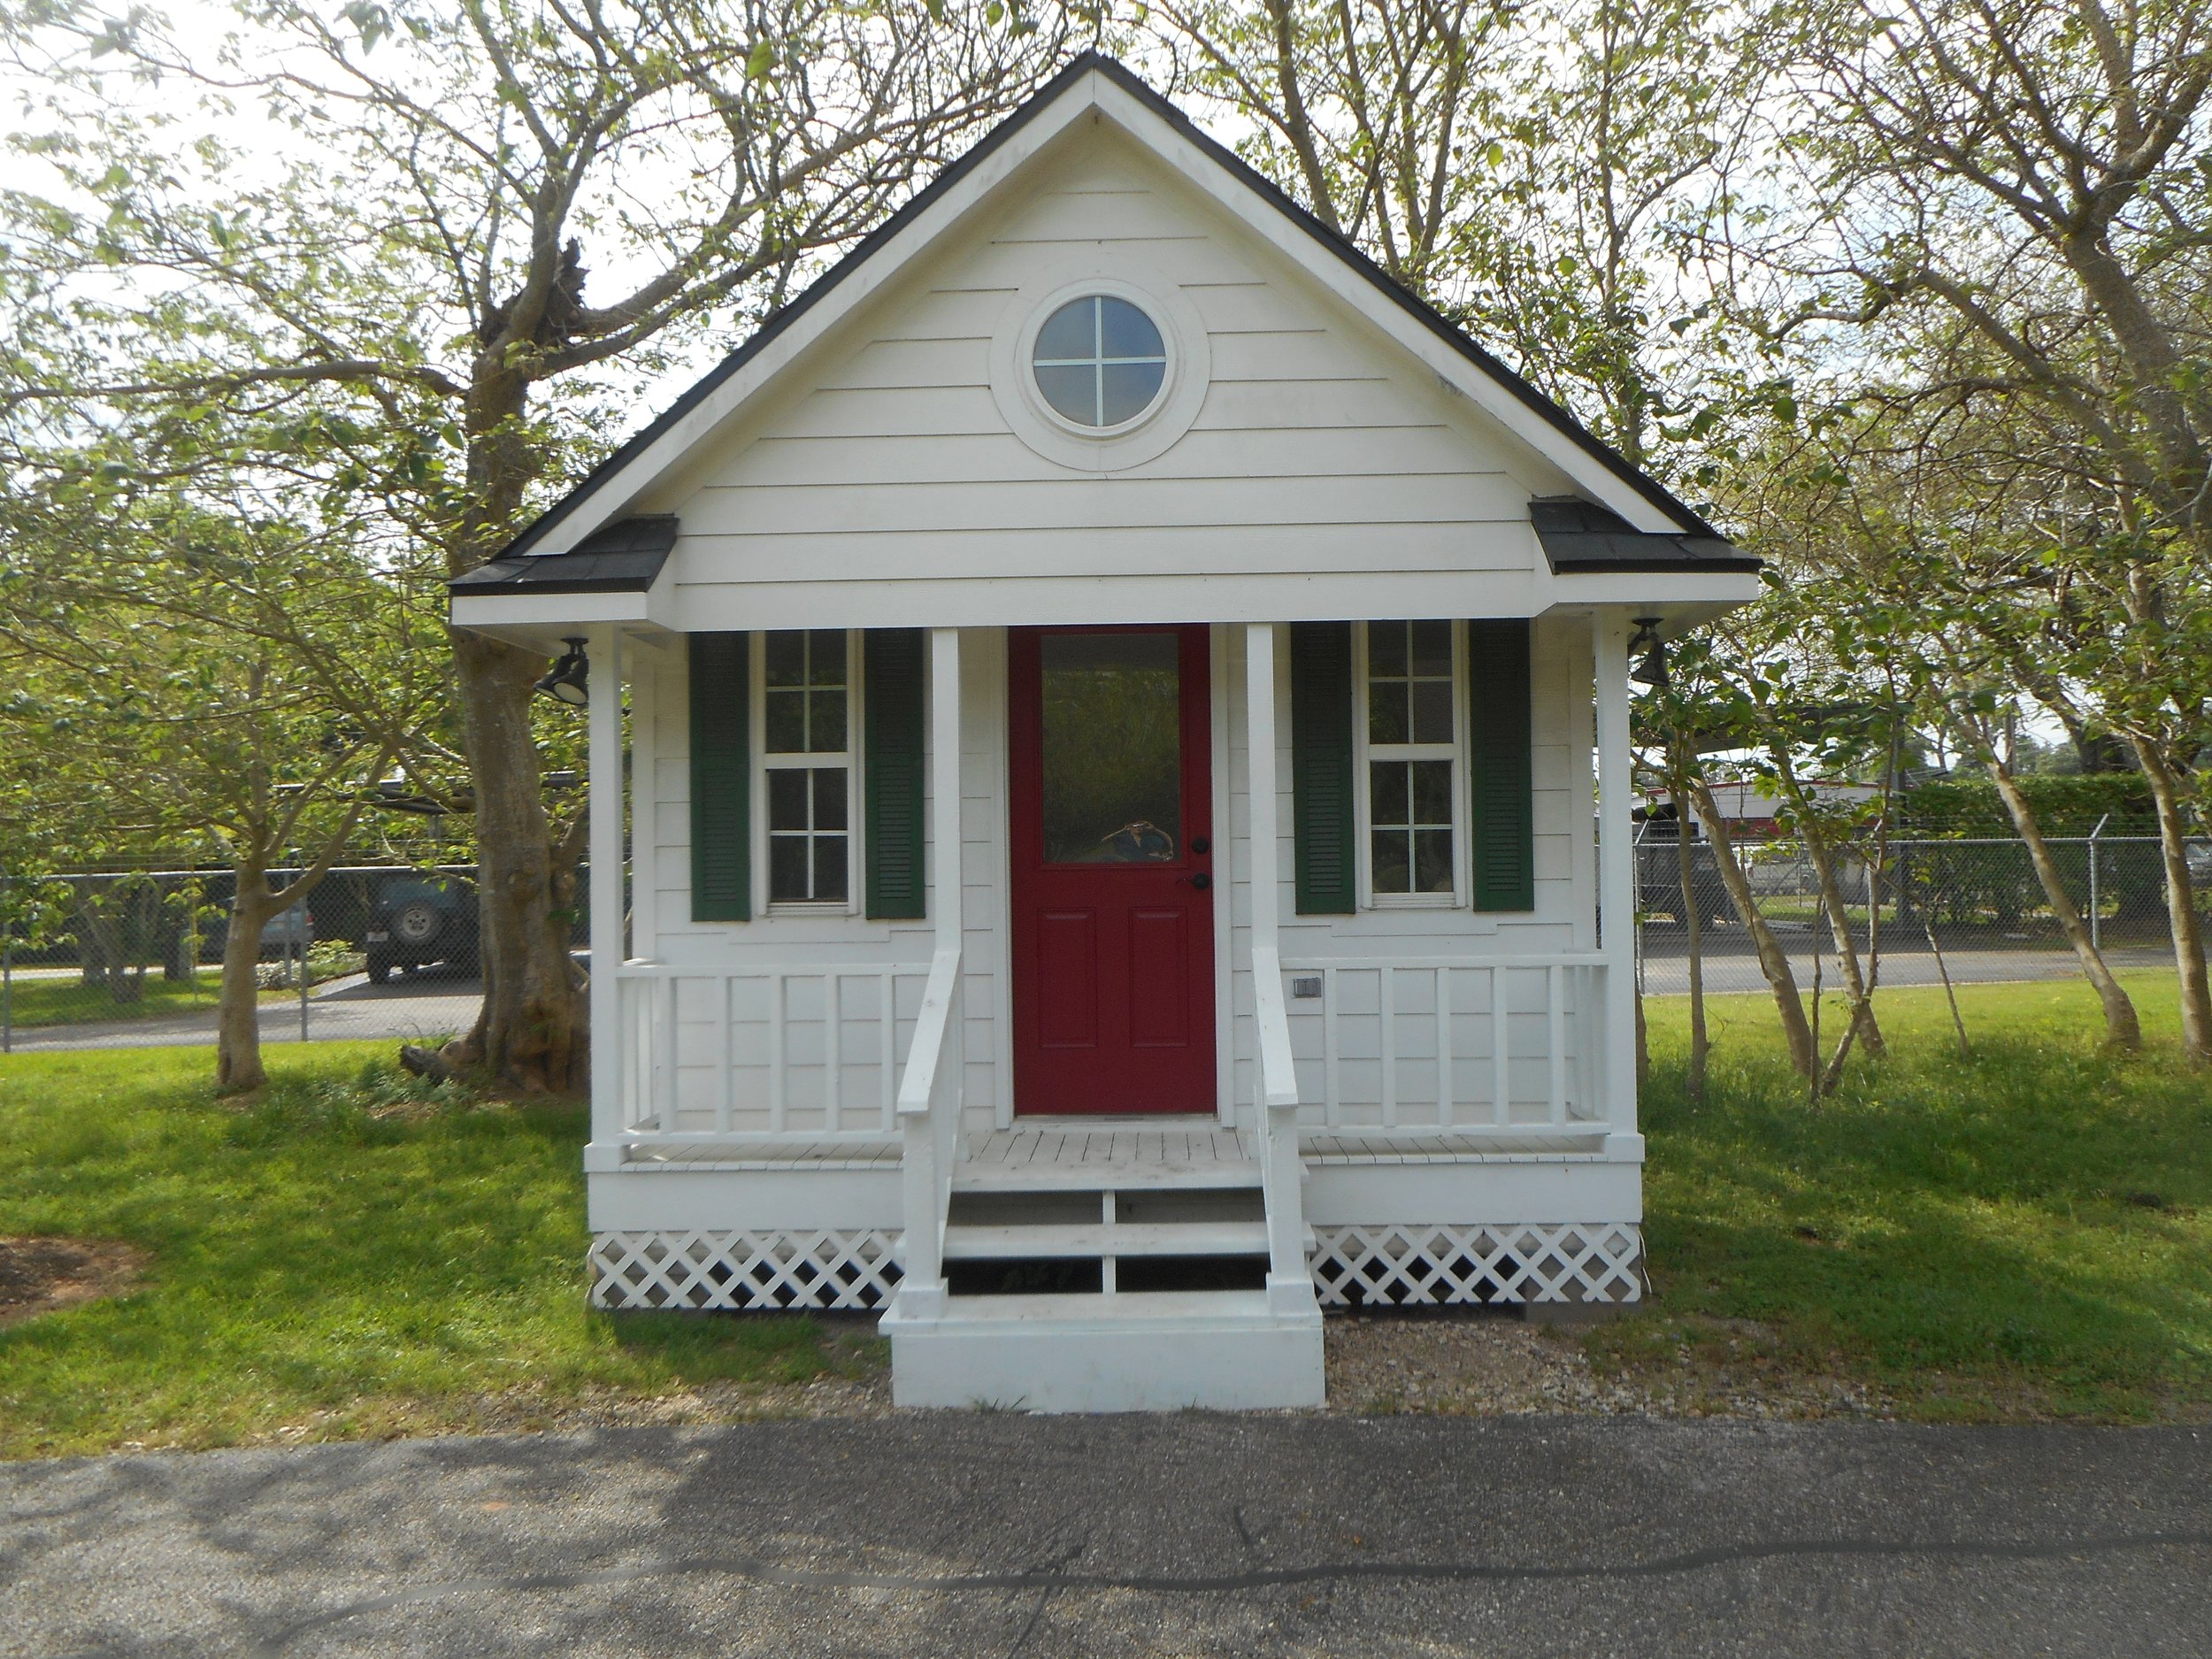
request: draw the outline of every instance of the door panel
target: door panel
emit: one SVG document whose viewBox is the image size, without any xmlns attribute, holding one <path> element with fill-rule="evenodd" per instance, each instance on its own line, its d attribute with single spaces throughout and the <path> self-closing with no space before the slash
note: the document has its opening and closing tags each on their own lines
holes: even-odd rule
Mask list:
<svg viewBox="0 0 2212 1659">
<path fill-rule="evenodd" d="M 1010 633 L 1010 729 L 1016 1110 L 1027 1113 L 1209 1113 L 1215 1110 L 1209 659 L 1205 626 L 1014 630 Z"/>
<path fill-rule="evenodd" d="M 1189 1030 L 1187 953 L 1188 916 L 1181 910 L 1143 910 L 1129 915 L 1129 970 L 1127 990 L 1133 1045 L 1141 1048 L 1176 1047 L 1188 1042 Z"/>
<path fill-rule="evenodd" d="M 1051 910 L 1038 918 L 1039 1038 L 1043 1046 L 1058 1048 L 1095 1048 L 1098 1041 L 1097 998 L 1098 918 L 1094 911 Z"/>
</svg>

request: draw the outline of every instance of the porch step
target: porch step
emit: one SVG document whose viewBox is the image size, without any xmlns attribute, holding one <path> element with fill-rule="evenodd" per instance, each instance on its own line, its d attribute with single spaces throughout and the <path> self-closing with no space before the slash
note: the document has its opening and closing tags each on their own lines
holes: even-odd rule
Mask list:
<svg viewBox="0 0 2212 1659">
<path fill-rule="evenodd" d="M 973 1139 L 950 1176 L 953 1193 L 1087 1191 L 1183 1188 L 1258 1188 L 1261 1174 L 1237 1133 L 1207 1120 L 1127 1119 L 1085 1123 L 1080 1120 L 1025 1121 Z"/>
<path fill-rule="evenodd" d="M 1319 1405 L 1323 1399 L 1322 1338 L 1317 1309 L 1279 1312 L 1263 1291 L 1156 1292 L 1086 1295 L 1008 1295 L 948 1298 L 933 1317 L 910 1318 L 895 1302 L 880 1324 L 893 1345 L 894 1401 L 901 1406 L 969 1408 L 981 1406 L 1047 1412 L 1257 1409 Z"/>
<path fill-rule="evenodd" d="M 1104 1225 L 1036 1224 L 1005 1225 L 948 1225 L 942 1251 L 947 1260 L 1164 1256 L 1265 1256 L 1269 1247 L 1264 1220 Z"/>
</svg>

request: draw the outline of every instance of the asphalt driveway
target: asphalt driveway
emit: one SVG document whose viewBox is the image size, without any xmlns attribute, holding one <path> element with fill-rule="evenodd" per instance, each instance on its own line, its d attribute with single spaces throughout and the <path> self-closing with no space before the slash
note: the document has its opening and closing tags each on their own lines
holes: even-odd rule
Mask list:
<svg viewBox="0 0 2212 1659">
<path fill-rule="evenodd" d="M 92 1460 L 0 1468 L 0 1654 L 855 1655 L 2204 1655 L 2212 1642 L 2212 1430 L 1932 1429 L 1874 1424 L 1750 1425 L 1520 1417 L 1475 1421 L 1201 1416 L 1081 1419 L 951 1415 Z"/>
</svg>

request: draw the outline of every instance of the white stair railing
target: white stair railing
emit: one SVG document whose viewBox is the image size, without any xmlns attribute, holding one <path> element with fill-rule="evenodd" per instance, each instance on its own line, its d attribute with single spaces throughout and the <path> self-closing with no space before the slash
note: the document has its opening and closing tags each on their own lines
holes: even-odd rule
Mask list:
<svg viewBox="0 0 2212 1659">
<path fill-rule="evenodd" d="M 961 950 L 953 947 L 936 951 L 897 1096 L 896 1110 L 902 1134 L 902 1194 L 903 1215 L 902 1277 L 897 1302 L 902 1313 L 910 1317 L 941 1311 L 944 1296 L 943 1242 L 964 1096 Z"/>
<path fill-rule="evenodd" d="M 1314 1307 L 1314 1293 L 1306 1256 L 1302 1205 L 1302 1168 L 1297 1124 L 1299 1097 L 1278 950 L 1262 945 L 1252 951 L 1257 1037 L 1255 1094 L 1255 1124 L 1265 1206 L 1269 1250 L 1268 1293 L 1271 1304 L 1279 1312 L 1291 1313 Z"/>
</svg>

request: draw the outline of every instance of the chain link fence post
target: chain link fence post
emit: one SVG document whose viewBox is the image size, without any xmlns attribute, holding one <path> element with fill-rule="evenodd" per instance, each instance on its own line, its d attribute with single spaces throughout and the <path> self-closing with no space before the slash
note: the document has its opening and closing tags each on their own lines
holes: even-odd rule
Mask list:
<svg viewBox="0 0 2212 1659">
<path fill-rule="evenodd" d="M 2111 815 L 2108 813 L 2101 817 L 2087 839 L 2087 870 L 2089 908 L 2089 930 L 2093 949 L 2101 953 L 2101 905 L 2099 861 L 2099 840 Z"/>
<path fill-rule="evenodd" d="M 12 894 L 10 879 L 0 872 L 0 1053 L 12 1053 L 13 1020 L 12 950 L 15 926 L 10 898 Z"/>
<path fill-rule="evenodd" d="M 305 896 L 300 900 L 300 924 L 297 932 L 300 1037 L 303 1044 L 309 1041 L 310 1005 L 309 960 L 312 940 L 312 914 Z"/>
</svg>

